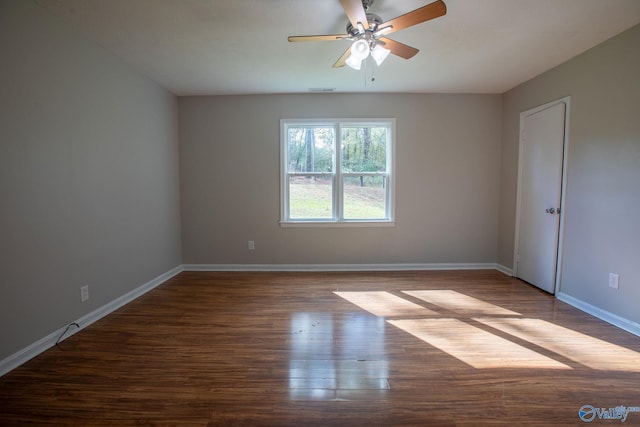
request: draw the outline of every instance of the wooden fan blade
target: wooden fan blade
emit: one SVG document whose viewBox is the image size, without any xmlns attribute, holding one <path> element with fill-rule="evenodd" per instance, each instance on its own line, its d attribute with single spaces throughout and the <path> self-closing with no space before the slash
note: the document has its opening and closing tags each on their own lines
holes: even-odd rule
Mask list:
<svg viewBox="0 0 640 427">
<path fill-rule="evenodd" d="M 349 20 L 354 28 L 358 28 L 358 23 L 361 23 L 364 27 L 365 30 L 369 28 L 366 12 L 362 3 L 362 0 L 341 0 L 342 5 Z"/>
<path fill-rule="evenodd" d="M 295 36 L 289 36 L 288 39 L 289 42 L 299 42 L 320 41 L 332 41 L 345 39 L 351 36 L 347 34 L 334 34 L 332 35 L 317 35 Z"/>
<path fill-rule="evenodd" d="M 387 34 L 427 21 L 442 16 L 446 14 L 446 4 L 441 0 L 439 0 L 410 12 L 380 24 L 377 31 L 387 27 L 392 27 L 392 29 L 383 34 Z"/>
<path fill-rule="evenodd" d="M 349 57 L 351 53 L 351 47 L 348 47 L 347 49 L 339 59 L 334 63 L 333 68 L 338 68 L 343 67 L 346 65 L 346 61 Z"/>
<path fill-rule="evenodd" d="M 417 49 L 397 41 L 385 37 L 380 39 L 380 40 L 384 42 L 384 47 L 389 50 L 395 55 L 405 59 L 409 59 L 416 55 L 420 51 Z"/>
</svg>

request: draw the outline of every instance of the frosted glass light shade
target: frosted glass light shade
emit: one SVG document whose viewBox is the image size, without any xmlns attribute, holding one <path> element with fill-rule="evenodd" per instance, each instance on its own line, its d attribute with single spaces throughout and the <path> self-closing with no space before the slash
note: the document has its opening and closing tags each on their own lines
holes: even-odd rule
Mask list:
<svg viewBox="0 0 640 427">
<path fill-rule="evenodd" d="M 361 68 L 362 59 L 359 59 L 354 56 L 355 55 L 351 55 L 346 59 L 345 63 L 350 67 L 356 70 L 360 70 Z"/>
<path fill-rule="evenodd" d="M 390 53 L 390 50 L 385 48 L 382 46 L 378 44 L 372 49 L 371 54 L 371 55 L 375 61 L 378 66 L 382 64 L 382 63 Z"/>
<path fill-rule="evenodd" d="M 365 59 L 370 53 L 370 48 L 369 43 L 365 40 L 361 39 L 354 42 L 351 47 L 351 56 L 361 60 Z"/>
</svg>

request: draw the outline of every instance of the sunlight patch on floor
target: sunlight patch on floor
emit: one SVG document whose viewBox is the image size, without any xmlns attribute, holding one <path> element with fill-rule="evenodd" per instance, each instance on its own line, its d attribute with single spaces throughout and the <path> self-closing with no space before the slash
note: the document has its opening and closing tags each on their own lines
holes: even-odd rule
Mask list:
<svg viewBox="0 0 640 427">
<path fill-rule="evenodd" d="M 366 291 L 362 292 L 333 292 L 337 295 L 376 316 L 385 317 L 416 316 L 424 316 L 433 315 L 438 313 L 385 291 Z"/>
<path fill-rule="evenodd" d="M 446 353 L 471 366 L 478 369 L 499 368 L 534 368 L 557 369 L 572 369 L 569 366 L 484 330 L 478 328 L 460 320 L 447 318 L 440 318 L 436 319 L 421 319 L 389 320 L 388 322 Z"/>
<path fill-rule="evenodd" d="M 504 308 L 481 300 L 452 290 L 417 290 L 415 291 L 401 291 L 406 294 L 426 302 L 460 314 L 473 315 L 490 315 L 517 316 L 521 314 Z"/>
<path fill-rule="evenodd" d="M 593 369 L 640 372 L 640 353 L 578 332 L 540 319 L 522 318 L 499 319 L 495 318 L 475 318 L 474 320 L 524 340 L 553 352 Z"/>
<path fill-rule="evenodd" d="M 524 318 L 518 313 L 488 302 L 451 290 L 401 291 L 407 295 L 456 314 L 451 316 L 462 315 L 464 319 L 452 318 L 385 291 L 343 292 L 333 292 L 337 295 L 378 317 L 397 318 L 387 322 L 473 367 L 478 369 L 495 368 L 527 368 L 574 369 L 570 366 L 554 359 L 555 355 L 562 361 L 570 360 L 591 369 L 633 372 L 640 372 L 640 353 L 541 319 Z M 476 322 L 497 331 L 495 332 L 471 324 Z M 371 378 L 385 378 L 382 374 L 372 374 Z M 509 335 L 516 341 L 527 341 L 519 345 L 505 335 Z"/>
</svg>

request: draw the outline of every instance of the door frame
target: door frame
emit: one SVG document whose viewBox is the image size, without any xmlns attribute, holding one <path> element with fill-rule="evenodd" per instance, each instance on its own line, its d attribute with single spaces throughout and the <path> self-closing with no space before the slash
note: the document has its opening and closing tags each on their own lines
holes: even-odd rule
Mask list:
<svg viewBox="0 0 640 427">
<path fill-rule="evenodd" d="M 561 290 L 562 268 L 562 264 L 564 241 L 564 235 L 566 212 L 566 192 L 568 159 L 570 116 L 570 106 L 571 96 L 564 97 L 527 110 L 520 113 L 518 157 L 518 172 L 515 229 L 515 233 L 513 267 L 513 276 L 517 278 L 518 270 L 518 249 L 520 230 L 521 202 L 522 194 L 522 182 L 524 154 L 524 124 L 527 117 L 560 104 L 565 104 L 564 138 L 562 168 L 560 188 L 561 195 L 559 220 L 558 241 L 556 260 L 556 270 L 554 291 L 553 294 L 557 294 Z"/>
</svg>

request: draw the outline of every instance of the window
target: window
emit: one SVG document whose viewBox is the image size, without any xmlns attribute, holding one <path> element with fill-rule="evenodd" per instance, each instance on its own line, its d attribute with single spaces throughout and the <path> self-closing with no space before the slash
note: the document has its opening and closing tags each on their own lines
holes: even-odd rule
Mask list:
<svg viewBox="0 0 640 427">
<path fill-rule="evenodd" d="M 393 223 L 393 155 L 394 119 L 358 119 L 354 120 L 281 120 L 281 225 L 319 225 L 326 224 L 337 225 L 388 225 Z"/>
</svg>

